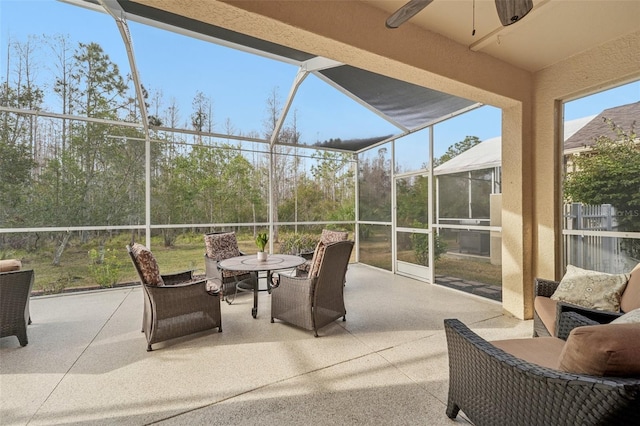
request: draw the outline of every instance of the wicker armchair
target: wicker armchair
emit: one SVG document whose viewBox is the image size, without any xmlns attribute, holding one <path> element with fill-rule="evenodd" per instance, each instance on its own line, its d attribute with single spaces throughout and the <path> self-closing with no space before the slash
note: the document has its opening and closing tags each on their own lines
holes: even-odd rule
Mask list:
<svg viewBox="0 0 640 426">
<path fill-rule="evenodd" d="M 228 304 L 232 304 L 238 291 L 238 284 L 245 282 L 250 282 L 247 288 L 253 288 L 256 277 L 249 272 L 241 271 L 222 270 L 218 267 L 218 263 L 223 260 L 245 254 L 239 250 L 236 237 L 235 232 L 206 233 L 204 237 L 206 251 L 204 255 L 206 276 L 208 278 L 214 278 L 222 282 L 222 295 Z"/>
<path fill-rule="evenodd" d="M 557 302 L 550 299 L 558 287 L 561 282 L 536 278 L 534 284 L 534 328 L 533 337 L 557 335 L 558 322 L 563 312 L 576 312 L 601 324 L 609 323 L 618 317 L 624 314 L 640 307 L 640 263 L 630 272 L 630 277 L 620 299 L 620 312 L 615 312 L 591 309 L 564 302 Z"/>
<path fill-rule="evenodd" d="M 353 245 L 353 241 L 342 241 L 325 246 L 317 274 L 312 270 L 310 276 L 305 278 L 280 275 L 272 287 L 271 302 L 271 322 L 277 319 L 291 323 L 305 329 L 314 331 L 314 335 L 318 338 L 318 330 L 341 317 L 346 321 L 346 312 L 343 295 L 343 285 Z"/>
<path fill-rule="evenodd" d="M 127 245 L 127 249 L 141 281 L 144 294 L 143 328 L 147 341 L 147 351 L 152 351 L 152 344 L 215 328 L 221 333 L 220 287 L 222 283 L 206 279 L 194 280 L 191 271 L 167 275 L 160 275 L 155 259 L 150 251 L 139 243 L 132 246 Z"/>
<path fill-rule="evenodd" d="M 559 321 L 563 313 L 572 312 L 576 312 L 595 320 L 602 324 L 611 322 L 614 319 L 622 315 L 622 313 L 595 310 L 563 302 L 549 302 L 550 298 L 558 287 L 559 283 L 558 281 L 547 280 L 536 278 L 534 284 L 534 296 L 544 298 L 545 304 L 552 303 L 554 310 L 552 315 L 545 314 L 541 307 L 541 298 L 535 304 L 539 306 L 534 311 L 534 327 L 533 337 L 539 337 L 558 336 Z"/>
<path fill-rule="evenodd" d="M 28 344 L 27 329 L 27 324 L 31 324 L 29 309 L 29 299 L 34 280 L 34 270 L 23 270 L 19 271 L 4 272 L 0 273 L 0 337 L 15 336 L 18 338 L 20 345 L 24 347 Z"/>
<path fill-rule="evenodd" d="M 448 346 L 450 379 L 446 415 L 455 419 L 460 409 L 476 425 L 571 425 L 640 424 L 640 378 L 606 377 L 569 373 L 531 363 L 510 354 L 478 336 L 457 319 L 446 319 L 444 323 Z M 589 320 L 573 312 L 562 315 L 560 330 L 564 330 L 565 338 L 572 326 L 591 324 Z M 519 339 L 528 343 L 543 343 L 545 339 Z"/>
</svg>

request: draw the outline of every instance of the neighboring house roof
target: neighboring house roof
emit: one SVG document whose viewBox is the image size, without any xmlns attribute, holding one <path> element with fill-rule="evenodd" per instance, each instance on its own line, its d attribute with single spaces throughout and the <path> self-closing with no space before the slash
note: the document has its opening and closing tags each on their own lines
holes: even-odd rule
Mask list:
<svg viewBox="0 0 640 426">
<path fill-rule="evenodd" d="M 617 134 L 612 130 L 610 125 L 606 120 L 611 120 L 616 126 L 621 128 L 625 131 L 629 131 L 633 127 L 640 124 L 640 102 L 629 104 L 604 110 L 587 124 L 567 139 L 565 139 L 564 150 L 575 150 L 593 145 L 599 136 L 607 136 L 613 140 L 617 140 Z"/>
<path fill-rule="evenodd" d="M 497 137 L 485 140 L 444 163 L 434 169 L 434 175 L 439 175 L 450 174 L 468 171 L 487 169 L 500 166 L 501 164 L 501 137 Z M 564 130 L 565 146 L 568 139 L 575 135 L 578 131 L 592 121 L 596 116 L 590 116 L 565 122 Z"/>
<path fill-rule="evenodd" d="M 572 136 L 573 136 L 595 118 L 598 116 L 596 115 L 593 115 L 585 117 L 568 121 L 565 122 L 564 131 L 564 149 L 567 150 L 567 143 Z"/>
<path fill-rule="evenodd" d="M 452 174 L 466 171 L 481 170 L 501 166 L 501 137 L 495 137 L 483 141 L 449 160 L 434 169 L 434 175 Z"/>
</svg>

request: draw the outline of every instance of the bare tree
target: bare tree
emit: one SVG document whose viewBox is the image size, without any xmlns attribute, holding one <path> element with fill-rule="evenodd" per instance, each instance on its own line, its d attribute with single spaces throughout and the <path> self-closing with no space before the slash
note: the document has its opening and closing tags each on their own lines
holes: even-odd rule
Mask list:
<svg viewBox="0 0 640 426">
<path fill-rule="evenodd" d="M 270 201 L 273 214 L 273 221 L 278 222 L 279 215 L 278 208 L 281 201 L 286 195 L 294 192 L 293 187 L 293 183 L 290 177 L 291 170 L 295 170 L 293 162 L 297 160 L 291 155 L 292 147 L 280 145 L 281 143 L 285 143 L 293 145 L 297 144 L 300 135 L 297 129 L 297 125 L 294 114 L 294 119 L 292 125 L 285 127 L 278 132 L 274 139 L 275 142 L 270 150 L 272 175 L 271 187 L 272 197 Z M 267 107 L 266 111 L 267 115 L 263 123 L 266 138 L 270 141 L 276 130 L 279 118 L 282 112 L 282 105 L 278 93 L 278 89 L 276 86 L 270 94 L 266 102 Z M 277 225 L 274 229 L 273 241 L 278 243 L 278 228 Z"/>
<path fill-rule="evenodd" d="M 190 117 L 191 119 L 191 127 L 198 132 L 209 131 L 211 123 L 210 111 L 210 99 L 205 96 L 202 92 L 198 91 L 192 101 L 192 105 L 193 111 Z M 202 142 L 202 135 L 197 135 L 195 142 L 201 144 Z"/>
<path fill-rule="evenodd" d="M 22 107 L 30 110 L 39 109 L 42 99 L 42 93 L 37 88 L 35 83 L 39 66 L 35 58 L 37 47 L 39 44 L 36 36 L 30 35 L 25 42 L 15 42 L 12 47 L 15 52 L 14 56 L 18 61 L 15 66 L 17 96 L 21 101 Z M 28 121 L 28 133 L 30 148 L 33 158 L 37 163 L 40 158 L 41 146 L 39 145 L 37 135 L 37 118 L 30 114 Z"/>
</svg>

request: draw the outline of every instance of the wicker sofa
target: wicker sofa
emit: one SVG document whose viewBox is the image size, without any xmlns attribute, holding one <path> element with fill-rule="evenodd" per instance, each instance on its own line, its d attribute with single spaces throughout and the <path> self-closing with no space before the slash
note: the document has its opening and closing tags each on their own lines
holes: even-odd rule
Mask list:
<svg viewBox="0 0 640 426">
<path fill-rule="evenodd" d="M 640 360 L 634 354 L 640 353 L 640 324 L 613 324 L 578 327 L 591 321 L 574 312 L 562 313 L 559 329 L 568 334 L 566 342 L 560 338 L 546 337 L 487 342 L 456 319 L 444 320 L 448 347 L 450 379 L 446 415 L 454 419 L 461 410 L 476 426 L 487 425 L 621 425 L 640 424 Z M 618 346 L 627 344 L 627 357 L 632 356 L 637 364 L 631 367 L 629 375 L 609 365 L 601 366 L 603 375 L 580 373 L 588 363 L 579 359 L 580 354 L 593 352 L 593 358 L 602 361 L 611 353 L 611 346 L 602 343 L 603 336 L 616 336 Z"/>
<path fill-rule="evenodd" d="M 557 336 L 558 323 L 562 313 L 571 311 L 576 312 L 601 324 L 607 323 L 624 314 L 640 307 L 640 263 L 631 272 L 626 285 L 620 297 L 620 311 L 612 311 L 592 309 L 565 302 L 553 300 L 551 297 L 558 288 L 560 282 L 536 278 L 534 284 L 534 327 L 533 336 Z"/>
</svg>

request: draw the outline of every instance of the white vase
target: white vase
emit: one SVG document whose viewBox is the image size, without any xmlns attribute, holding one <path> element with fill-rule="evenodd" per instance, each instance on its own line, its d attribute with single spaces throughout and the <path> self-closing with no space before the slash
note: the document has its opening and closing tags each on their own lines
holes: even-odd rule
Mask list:
<svg viewBox="0 0 640 426">
<path fill-rule="evenodd" d="M 257 259 L 260 261 L 266 261 L 268 256 L 268 253 L 263 251 L 259 251 L 258 253 L 257 251 Z"/>
</svg>

